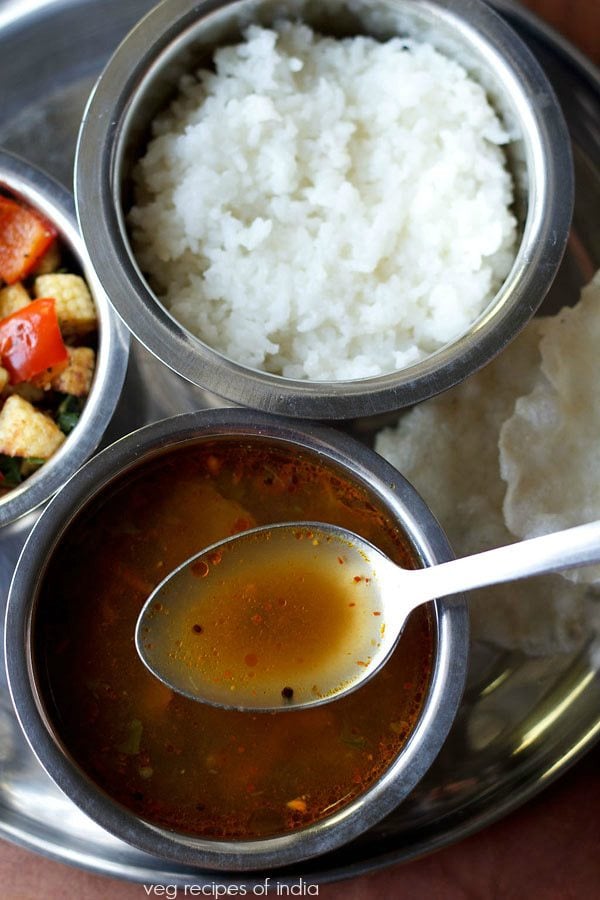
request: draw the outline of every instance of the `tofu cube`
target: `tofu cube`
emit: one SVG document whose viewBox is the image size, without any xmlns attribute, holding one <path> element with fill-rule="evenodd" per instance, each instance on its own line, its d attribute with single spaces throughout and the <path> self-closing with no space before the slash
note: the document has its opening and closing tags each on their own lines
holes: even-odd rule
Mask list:
<svg viewBox="0 0 600 900">
<path fill-rule="evenodd" d="M 30 382 L 24 382 L 14 385 L 8 384 L 5 389 L 5 395 L 10 395 L 15 394 L 32 404 L 36 404 L 43 400 L 44 396 L 44 389 Z"/>
<path fill-rule="evenodd" d="M 0 453 L 16 457 L 34 457 L 47 460 L 65 440 L 65 436 L 55 423 L 43 413 L 38 411 L 28 402 L 17 395 L 10 395 L 6 401 L 0 412 Z"/>
<path fill-rule="evenodd" d="M 56 306 L 57 315 L 62 333 L 66 337 L 73 336 L 80 337 L 93 331 L 97 328 L 97 316 L 93 300 L 85 281 L 79 275 L 57 273 L 38 276 L 34 283 L 34 291 L 36 298 L 54 298 Z"/>
<path fill-rule="evenodd" d="M 67 367 L 55 378 L 51 382 L 51 386 L 54 390 L 79 397 L 87 396 L 90 390 L 95 366 L 95 353 L 91 348 L 85 347 L 72 348 L 67 348 L 69 359 Z"/>
<path fill-rule="evenodd" d="M 39 261 L 33 271 L 33 275 L 38 276 L 53 273 L 61 266 L 61 255 L 58 241 L 54 240 Z"/>
<path fill-rule="evenodd" d="M 8 285 L 0 289 L 0 319 L 4 318 L 30 304 L 31 298 L 21 282 L 17 282 L 14 284 Z"/>
</svg>

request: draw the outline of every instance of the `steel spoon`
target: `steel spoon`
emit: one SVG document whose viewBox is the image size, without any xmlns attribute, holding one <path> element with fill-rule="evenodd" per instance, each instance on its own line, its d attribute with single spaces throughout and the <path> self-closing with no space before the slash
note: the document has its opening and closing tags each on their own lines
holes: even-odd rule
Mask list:
<svg viewBox="0 0 600 900">
<path fill-rule="evenodd" d="M 425 602 L 480 587 L 600 562 L 600 521 L 583 525 L 430 567 L 410 570 L 399 567 L 368 541 L 351 532 L 329 524 L 300 522 L 265 526 L 242 533 L 203 550 L 170 573 L 149 596 L 138 618 L 135 637 L 138 654 L 152 673 L 177 692 L 191 698 L 227 708 L 263 711 L 302 708 L 322 704 L 358 688 L 385 663 L 398 641 L 410 612 Z M 329 620 L 336 633 L 329 634 L 319 619 L 302 623 L 292 603 L 288 609 L 281 599 L 291 581 L 312 573 L 317 567 L 341 588 L 340 608 Z M 270 593 L 262 590 L 256 568 L 277 566 L 284 580 Z M 213 622 L 210 607 L 219 591 L 229 591 L 226 608 L 234 612 Z M 231 657 L 223 650 L 230 634 L 245 631 L 245 644 Z M 301 583 L 295 603 L 303 607 L 303 589 L 308 602 L 319 588 Z M 313 641 L 322 648 L 316 656 L 310 646 Z M 271 620 L 271 633 L 267 633 L 265 620 Z M 344 628 L 338 627 L 338 619 L 346 620 Z M 279 662 L 274 669 L 270 664 L 276 656 Z M 289 629 L 289 616 L 297 616 Z M 321 606 L 311 604 L 317 615 Z M 286 645 L 282 634 L 289 632 Z"/>
</svg>

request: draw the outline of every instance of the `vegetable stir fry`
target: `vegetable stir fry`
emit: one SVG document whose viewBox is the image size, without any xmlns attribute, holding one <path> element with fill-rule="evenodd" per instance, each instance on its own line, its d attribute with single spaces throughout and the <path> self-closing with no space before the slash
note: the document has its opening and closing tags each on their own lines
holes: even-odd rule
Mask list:
<svg viewBox="0 0 600 900">
<path fill-rule="evenodd" d="M 97 315 L 91 295 L 84 279 L 65 270 L 57 230 L 41 214 L 19 201 L 0 193 L 0 497 L 18 485 L 53 455 L 76 425 L 91 386 L 95 365 L 95 347 L 97 339 Z"/>
</svg>

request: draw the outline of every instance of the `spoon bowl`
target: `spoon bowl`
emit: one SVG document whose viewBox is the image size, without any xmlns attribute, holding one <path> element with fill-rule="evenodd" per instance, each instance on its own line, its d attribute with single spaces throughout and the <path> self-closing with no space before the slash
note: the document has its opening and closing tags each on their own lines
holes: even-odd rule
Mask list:
<svg viewBox="0 0 600 900">
<path fill-rule="evenodd" d="M 422 569 L 404 570 L 361 536 L 333 525 L 316 522 L 297 522 L 261 527 L 244 532 L 203 550 L 172 572 L 150 595 L 139 616 L 135 636 L 137 651 L 148 668 L 172 689 L 193 699 L 228 708 L 269 711 L 319 705 L 358 688 L 384 664 L 395 647 L 410 613 L 421 603 L 483 586 L 600 562 L 600 521 Z"/>
<path fill-rule="evenodd" d="M 210 546 L 175 569 L 150 595 L 139 616 L 135 637 L 138 653 L 153 674 L 181 694 L 222 707 L 262 710 L 296 709 L 329 701 L 334 695 L 354 689 L 369 678 L 394 648 L 409 611 L 402 615 L 399 601 L 393 627 L 386 627 L 391 614 L 384 606 L 386 590 L 378 573 L 401 571 L 369 542 L 349 531 L 328 524 L 307 522 L 259 527 Z"/>
</svg>

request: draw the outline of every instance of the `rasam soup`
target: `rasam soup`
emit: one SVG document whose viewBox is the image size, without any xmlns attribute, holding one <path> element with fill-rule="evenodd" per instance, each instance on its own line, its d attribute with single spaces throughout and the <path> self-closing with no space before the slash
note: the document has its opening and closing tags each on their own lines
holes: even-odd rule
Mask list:
<svg viewBox="0 0 600 900">
<path fill-rule="evenodd" d="M 146 597 L 170 570 L 207 545 L 255 525 L 294 520 L 320 520 L 344 526 L 365 536 L 404 566 L 416 566 L 412 549 L 389 517 L 370 495 L 336 466 L 312 454 L 273 440 L 213 438 L 194 445 L 172 450 L 137 467 L 86 506 L 64 534 L 44 576 L 34 629 L 46 710 L 76 763 L 111 797 L 151 823 L 197 836 L 239 839 L 275 835 L 301 828 L 338 811 L 373 784 L 399 753 L 420 716 L 431 673 L 434 644 L 433 626 L 426 609 L 412 615 L 393 657 L 378 675 L 351 695 L 313 710 L 254 713 L 224 710 L 197 703 L 172 692 L 147 671 L 134 650 L 135 622 Z"/>
</svg>

